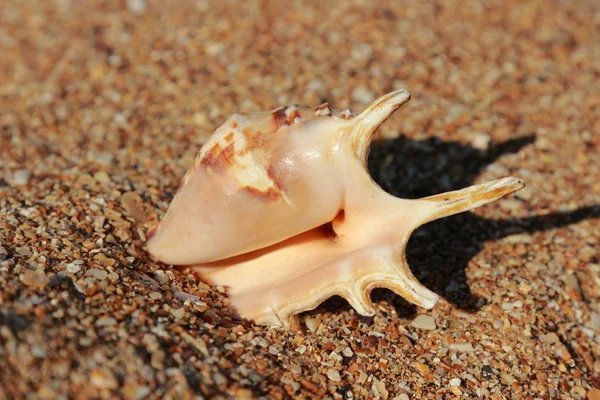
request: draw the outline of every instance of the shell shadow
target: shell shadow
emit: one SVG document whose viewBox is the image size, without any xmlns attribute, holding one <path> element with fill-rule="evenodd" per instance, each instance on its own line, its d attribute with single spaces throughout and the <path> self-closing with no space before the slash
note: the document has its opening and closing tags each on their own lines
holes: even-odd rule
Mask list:
<svg viewBox="0 0 600 400">
<path fill-rule="evenodd" d="M 467 282 L 465 271 L 471 259 L 482 250 L 484 242 L 519 233 L 530 233 L 547 230 L 575 223 L 584 219 L 600 217 L 600 204 L 571 211 L 539 216 L 501 220 L 486 219 L 469 212 L 434 221 L 417 229 L 411 237 L 407 247 L 407 260 L 416 277 L 426 286 L 456 306 L 466 311 L 476 311 L 485 304 L 485 300 L 472 294 Z M 499 143 L 491 143 L 487 150 L 480 150 L 461 143 L 441 140 L 436 138 L 417 141 L 402 137 L 373 144 L 369 160 L 369 169 L 374 179 L 383 189 L 396 196 L 407 198 L 419 198 L 466 187 L 473 184 L 478 174 L 502 155 L 516 152 L 535 141 L 535 135 L 529 135 Z"/>
<path fill-rule="evenodd" d="M 538 216 L 500 220 L 487 219 L 468 212 L 437 220 L 420 227 L 412 234 L 407 247 L 408 264 L 419 281 L 457 307 L 468 312 L 475 312 L 485 304 L 485 300 L 472 293 L 466 279 L 466 269 L 471 259 L 482 250 L 485 242 L 520 233 L 532 233 L 561 227 L 587 219 L 600 217 L 600 204 L 575 210 Z M 515 153 L 536 140 L 535 135 L 529 135 L 499 143 L 491 143 L 487 150 L 480 150 L 461 143 L 432 138 L 424 140 L 412 140 L 402 136 L 397 138 L 373 143 L 369 157 L 369 169 L 374 180 L 386 191 L 398 197 L 407 198 L 419 198 L 463 188 L 473 184 L 478 175 L 489 165 L 505 154 Z M 372 293 L 372 300 L 376 303 L 383 300 L 393 306 L 402 317 L 411 318 L 416 312 L 416 308 L 389 290 L 379 288 Z M 351 307 L 341 299 L 334 299 L 321 304 L 315 311 L 347 310 Z"/>
</svg>

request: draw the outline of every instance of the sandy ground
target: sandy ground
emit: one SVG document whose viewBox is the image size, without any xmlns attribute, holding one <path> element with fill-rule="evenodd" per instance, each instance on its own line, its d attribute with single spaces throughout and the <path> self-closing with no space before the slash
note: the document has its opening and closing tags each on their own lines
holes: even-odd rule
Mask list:
<svg viewBox="0 0 600 400">
<path fill-rule="evenodd" d="M 2 0 L 0 12 L 0 398 L 28 399 L 147 398 L 364 398 L 599 399 L 600 382 L 600 40 L 600 4 L 596 1 L 385 2 L 151 1 Z M 272 330 L 232 317 L 224 287 L 210 288 L 190 274 L 150 260 L 145 248 L 146 233 L 163 214 L 205 138 L 233 112 L 267 110 L 290 102 L 315 106 L 324 101 L 358 110 L 377 96 L 402 86 L 412 92 L 412 101 L 383 125 L 368 161 L 374 177 L 388 192 L 413 199 L 511 174 L 527 180 L 528 188 L 495 204 L 421 227 L 410 240 L 407 257 L 417 278 L 443 298 L 431 311 L 415 308 L 387 290 L 373 292 L 377 313 L 373 318 L 361 318 L 342 299 L 332 299 L 303 316 L 303 331 Z"/>
</svg>

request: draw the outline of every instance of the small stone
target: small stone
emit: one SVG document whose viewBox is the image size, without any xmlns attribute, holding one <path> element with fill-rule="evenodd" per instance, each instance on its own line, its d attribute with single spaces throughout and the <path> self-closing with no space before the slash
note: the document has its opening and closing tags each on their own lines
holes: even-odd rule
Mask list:
<svg viewBox="0 0 600 400">
<path fill-rule="evenodd" d="M 115 282 L 119 279 L 119 275 L 118 274 L 114 272 L 110 272 L 108 275 L 108 279 L 112 282 L 114 283 Z"/>
<path fill-rule="evenodd" d="M 354 353 L 350 347 L 347 347 L 342 350 L 342 355 L 345 357 L 352 357 Z"/>
<path fill-rule="evenodd" d="M 595 335 L 595 334 L 594 330 L 586 327 L 581 327 L 582 333 L 589 337 L 587 338 L 593 339 Z"/>
<path fill-rule="evenodd" d="M 158 300 L 162 298 L 162 294 L 159 292 L 154 291 L 149 293 L 149 297 L 154 300 Z"/>
<path fill-rule="evenodd" d="M 515 234 L 507 236 L 503 239 L 504 242 L 510 244 L 531 244 L 533 241 L 532 235 L 523 233 L 521 234 Z"/>
<path fill-rule="evenodd" d="M 141 399 L 148 398 L 152 390 L 149 386 L 144 385 L 142 386 L 137 387 L 136 395 L 135 398 L 137 399 Z"/>
<path fill-rule="evenodd" d="M 182 334 L 181 332 L 181 337 L 191 345 L 205 355 L 208 355 L 208 347 L 205 341 L 200 337 L 194 337 L 189 334 L 190 333 L 184 332 Z"/>
<path fill-rule="evenodd" d="M 358 43 L 352 48 L 351 53 L 351 57 L 356 60 L 363 62 L 367 61 L 373 53 L 373 49 L 371 45 L 367 43 Z"/>
<path fill-rule="evenodd" d="M 301 375 L 302 373 L 302 369 L 299 365 L 295 364 L 293 364 L 290 366 L 290 370 L 293 374 L 297 375 Z"/>
<path fill-rule="evenodd" d="M 534 273 L 538 273 L 538 272 L 547 270 L 548 268 L 548 266 L 544 264 L 536 262 L 527 262 L 525 265 L 525 267 L 529 270 Z"/>
<path fill-rule="evenodd" d="M 179 308 L 172 311 L 172 315 L 173 315 L 175 319 L 182 319 L 185 315 L 185 310 L 184 306 Z"/>
<path fill-rule="evenodd" d="M 114 376 L 111 372 L 107 370 L 96 369 L 91 372 L 90 378 L 91 376 L 91 383 L 98 388 L 103 389 L 116 389 L 118 385 L 116 380 Z"/>
<path fill-rule="evenodd" d="M 107 279 L 108 276 L 108 272 L 97 268 L 91 268 L 91 269 L 87 271 L 87 275 L 88 275 L 98 280 L 103 280 Z"/>
<path fill-rule="evenodd" d="M 244 400 L 247 399 L 254 399 L 254 396 L 252 391 L 248 389 L 244 389 L 240 388 L 241 389 L 237 389 L 235 393 L 235 398 Z"/>
<path fill-rule="evenodd" d="M 337 382 L 341 381 L 341 377 L 339 372 L 338 370 L 333 368 L 329 368 L 327 372 L 327 374 L 328 378 L 332 381 Z"/>
<path fill-rule="evenodd" d="M 74 274 L 78 273 L 81 269 L 80 265 L 74 263 L 70 263 L 66 265 L 66 272 L 70 274 Z"/>
<path fill-rule="evenodd" d="M 399 339 L 399 342 L 403 345 L 407 346 L 408 347 L 413 347 L 413 343 L 412 343 L 410 338 L 406 335 L 401 335 Z"/>
<path fill-rule="evenodd" d="M 29 257 L 33 254 L 32 253 L 29 247 L 27 246 L 16 247 L 16 252 L 20 255 L 24 256 L 25 257 Z"/>
<path fill-rule="evenodd" d="M 262 376 L 257 373 L 253 371 L 253 372 L 250 373 L 248 377 L 252 383 L 253 382 L 255 384 L 259 383 L 263 380 Z"/>
<path fill-rule="evenodd" d="M 201 301 L 199 296 L 194 295 L 180 290 L 179 290 L 174 293 L 175 297 L 180 299 L 184 301 L 188 301 L 192 302 Z"/>
<path fill-rule="evenodd" d="M 468 113 L 468 108 L 461 104 L 452 104 L 448 109 L 448 113 L 447 117 L 449 122 L 454 122 L 458 120 L 460 118 Z"/>
<path fill-rule="evenodd" d="M 169 282 L 170 280 L 169 276 L 168 275 L 165 271 L 161 270 L 158 270 L 153 273 L 156 280 L 161 284 L 165 284 Z"/>
<path fill-rule="evenodd" d="M 99 171 L 94 174 L 94 179 L 99 182 L 102 183 L 109 183 L 111 180 L 108 174 L 104 171 Z"/>
<path fill-rule="evenodd" d="M 558 366 L 559 371 L 564 372 L 568 371 L 567 370 L 566 366 L 562 363 L 561 362 Z"/>
<path fill-rule="evenodd" d="M 462 392 L 458 386 L 453 386 L 449 389 L 457 396 L 461 396 L 462 394 Z"/>
<path fill-rule="evenodd" d="M 373 392 L 381 398 L 385 400 L 389 399 L 389 393 L 385 386 L 385 383 L 381 381 L 375 381 L 372 388 Z"/>
<path fill-rule="evenodd" d="M 202 312 L 206 311 L 208 309 L 208 305 L 204 302 L 199 300 L 193 303 L 192 307 L 195 311 Z"/>
<path fill-rule="evenodd" d="M 223 374 L 221 374 L 217 372 L 218 373 L 213 374 L 213 379 L 217 385 L 218 387 L 227 383 L 227 378 L 224 377 Z"/>
<path fill-rule="evenodd" d="M 89 159 L 90 158 L 95 161 L 103 164 L 108 165 L 112 164 L 114 158 L 113 154 L 106 152 L 94 152 L 89 155 Z"/>
<path fill-rule="evenodd" d="M 566 346 L 562 343 L 557 343 L 555 346 L 555 352 L 554 350 L 555 355 L 563 359 L 563 361 L 568 362 L 572 359 L 572 357 L 569 351 Z"/>
<path fill-rule="evenodd" d="M 367 104 L 371 102 L 375 99 L 375 97 L 374 93 L 367 88 L 363 86 L 357 86 L 352 92 L 352 99 L 357 102 L 363 104 Z"/>
<path fill-rule="evenodd" d="M 192 121 L 197 125 L 202 126 L 208 123 L 209 121 L 209 119 L 206 113 L 202 112 L 197 112 L 199 113 L 195 113 L 192 117 Z"/>
<path fill-rule="evenodd" d="M 570 289 L 570 293 L 575 300 L 581 301 L 582 297 L 580 285 L 579 281 L 577 277 L 574 273 L 570 273 L 565 277 L 565 282 Z"/>
<path fill-rule="evenodd" d="M 436 323 L 434 318 L 430 316 L 426 315 L 419 315 L 412 321 L 411 326 L 412 326 L 418 329 L 429 330 L 435 330 L 436 328 Z"/>
<path fill-rule="evenodd" d="M 581 386 L 574 386 L 572 392 L 578 395 L 583 399 L 585 398 L 586 394 L 586 390 Z M 577 374 L 575 374 L 575 377 L 578 379 L 582 378 L 580 377 L 582 376 L 577 376 Z M 576 370 L 574 370 L 574 374 Z"/>
<path fill-rule="evenodd" d="M 116 260 L 108 257 L 104 257 L 100 260 L 100 264 L 103 266 L 107 267 L 111 267 L 115 265 L 116 264 Z"/>
<path fill-rule="evenodd" d="M 313 333 L 317 331 L 321 324 L 321 319 L 319 318 L 306 318 L 305 323 L 308 329 Z"/>
<path fill-rule="evenodd" d="M 159 288 L 160 286 L 154 279 L 144 273 L 139 273 L 138 277 L 144 284 L 155 290 Z"/>
<path fill-rule="evenodd" d="M 306 379 L 302 379 L 300 382 L 305 388 L 311 391 L 316 393 L 318 391 L 318 387 L 313 383 L 310 381 Z"/>
<path fill-rule="evenodd" d="M 460 386 L 462 382 L 460 378 L 452 378 L 454 379 L 450 379 L 449 384 L 451 387 L 456 386 Z"/>
<path fill-rule="evenodd" d="M 145 13 L 147 9 L 147 5 L 145 0 L 126 0 L 126 4 L 127 10 L 136 15 L 141 15 Z"/>
<path fill-rule="evenodd" d="M 365 383 L 368 378 L 368 375 L 361 371 L 359 373 L 359 379 L 358 379 L 360 383 Z"/>
<path fill-rule="evenodd" d="M 521 293 L 526 294 L 530 293 L 533 288 L 532 286 L 524 282 L 521 282 L 518 289 Z"/>
<path fill-rule="evenodd" d="M 42 385 L 37 393 L 37 398 L 44 400 L 47 400 L 54 399 L 58 398 L 58 394 L 49 386 L 47 385 Z"/>
<path fill-rule="evenodd" d="M 450 324 L 449 320 L 443 317 L 438 317 L 436 320 L 436 326 L 439 327 L 444 328 L 448 328 L 449 324 Z"/>
<path fill-rule="evenodd" d="M 459 352 L 469 352 L 474 351 L 474 349 L 471 343 L 462 343 L 458 344 L 451 344 L 449 345 L 449 349 L 458 351 Z"/>
<path fill-rule="evenodd" d="M 546 381 L 548 377 L 546 373 L 542 372 L 537 372 L 536 375 L 537 380 L 541 383 L 546 383 Z"/>
<path fill-rule="evenodd" d="M 552 345 L 552 344 L 561 343 L 560 339 L 556 333 L 552 332 L 551 332 L 547 334 L 545 338 L 546 343 Z"/>
<path fill-rule="evenodd" d="M 108 64 L 116 67 L 121 66 L 122 60 L 121 56 L 120 56 L 116 54 L 112 54 L 107 57 Z M 114 122 L 119 126 L 126 126 L 127 122 L 125 115 L 121 113 L 116 113 L 113 117 Z"/>
<path fill-rule="evenodd" d="M 109 317 L 104 317 L 99 319 L 98 319 L 95 324 L 95 325 L 100 327 L 107 326 L 112 326 L 117 324 L 117 322 L 115 318 Z"/>
<path fill-rule="evenodd" d="M 334 361 L 335 362 L 342 362 L 343 358 L 343 357 L 334 351 L 332 351 L 329 355 L 329 359 Z"/>
<path fill-rule="evenodd" d="M 6 256 L 8 255 L 8 251 L 3 247 L 0 244 L 0 256 Z"/>
<path fill-rule="evenodd" d="M 325 87 L 322 80 L 315 78 L 308 83 L 307 87 L 308 91 L 315 92 L 321 92 Z"/>
<path fill-rule="evenodd" d="M 472 141 L 472 147 L 476 149 L 484 151 L 488 150 L 490 141 L 491 141 L 491 137 L 489 135 L 482 133 L 476 135 L 475 136 Z"/>
<path fill-rule="evenodd" d="M 139 196 L 134 192 L 125 192 L 121 197 L 121 204 L 129 216 L 133 218 L 137 222 L 143 222 L 146 218 L 145 213 L 142 208 L 138 206 Z"/>
<path fill-rule="evenodd" d="M 30 171 L 26 169 L 19 169 L 14 172 L 13 176 L 13 180 L 14 184 L 19 186 L 26 185 L 27 185 L 32 175 Z"/>
<path fill-rule="evenodd" d="M 269 353 L 273 355 L 277 355 L 281 353 L 282 349 L 281 345 L 279 345 L 273 344 L 275 345 L 270 345 L 268 349 Z"/>
<path fill-rule="evenodd" d="M 593 389 L 590 389 L 587 395 L 587 399 L 590 400 L 600 400 L 600 389 L 596 388 L 591 388 Z"/>
<path fill-rule="evenodd" d="M 416 362 L 415 365 L 416 369 L 420 372 L 424 374 L 425 373 L 429 372 L 429 366 L 428 366 L 425 364 L 418 362 Z"/>
<path fill-rule="evenodd" d="M 41 287 L 45 286 L 48 280 L 46 276 L 42 273 L 37 272 L 32 270 L 25 270 L 20 276 L 20 280 L 25 286 L 42 288 Z"/>
<path fill-rule="evenodd" d="M 600 331 L 600 313 L 594 312 L 591 315 L 591 328 L 595 330 Z"/>
<path fill-rule="evenodd" d="M 26 208 L 23 208 L 19 210 L 19 214 L 27 218 L 31 218 L 35 217 L 38 213 L 37 209 L 34 207 L 30 207 Z"/>
<path fill-rule="evenodd" d="M 410 400 L 409 396 L 405 393 L 403 393 L 393 398 L 393 400 Z"/>
<path fill-rule="evenodd" d="M 517 338 L 519 341 L 526 345 L 534 347 L 536 343 L 536 341 L 524 335 L 519 335 Z"/>
</svg>

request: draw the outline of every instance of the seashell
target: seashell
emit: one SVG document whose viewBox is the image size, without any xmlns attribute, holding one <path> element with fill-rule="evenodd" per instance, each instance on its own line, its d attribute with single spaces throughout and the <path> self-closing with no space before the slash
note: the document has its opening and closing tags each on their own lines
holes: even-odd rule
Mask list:
<svg viewBox="0 0 600 400">
<path fill-rule="evenodd" d="M 282 107 L 270 112 L 235 114 L 219 127 L 200 151 L 159 226 L 149 233 L 148 250 L 157 259 L 167 264 L 192 266 L 209 284 L 227 286 L 231 303 L 241 316 L 266 325 L 298 326 L 298 313 L 314 308 L 331 295 L 343 296 L 360 315 L 374 315 L 375 310 L 368 296 L 374 287 L 388 288 L 420 307 L 432 308 L 439 297 L 419 283 L 410 271 L 405 258 L 405 247 L 412 232 L 424 223 L 468 210 L 499 199 L 522 188 L 525 182 L 509 176 L 460 190 L 415 200 L 397 198 L 382 190 L 370 177 L 367 167 L 367 158 L 372 137 L 376 130 L 393 112 L 411 98 L 406 90 L 398 90 L 379 98 L 356 116 L 348 109 L 339 112 L 326 103 L 313 109 L 294 106 Z"/>
</svg>

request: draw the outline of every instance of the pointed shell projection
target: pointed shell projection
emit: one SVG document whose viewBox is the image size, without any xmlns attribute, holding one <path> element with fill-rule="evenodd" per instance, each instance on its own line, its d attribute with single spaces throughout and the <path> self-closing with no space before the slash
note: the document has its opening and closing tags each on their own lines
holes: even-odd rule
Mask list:
<svg viewBox="0 0 600 400">
<path fill-rule="evenodd" d="M 325 104 L 312 109 L 290 106 L 263 113 L 235 114 L 218 129 L 201 149 L 162 221 L 149 235 L 148 250 L 157 259 L 167 264 L 192 266 L 208 284 L 227 286 L 231 302 L 240 316 L 265 325 L 298 326 L 298 313 L 312 309 L 332 295 L 343 296 L 360 315 L 372 315 L 376 312 L 368 296 L 374 287 L 388 288 L 420 307 L 432 308 L 439 297 L 415 280 L 406 262 L 405 247 L 412 232 L 419 226 L 430 221 L 478 207 L 521 189 L 525 185 L 521 179 L 508 177 L 459 190 L 416 200 L 399 199 L 385 192 L 370 177 L 367 167 L 367 158 L 372 137 L 377 128 L 397 109 L 409 100 L 410 94 L 403 89 L 382 96 L 355 117 L 348 109 L 340 112 Z"/>
</svg>

